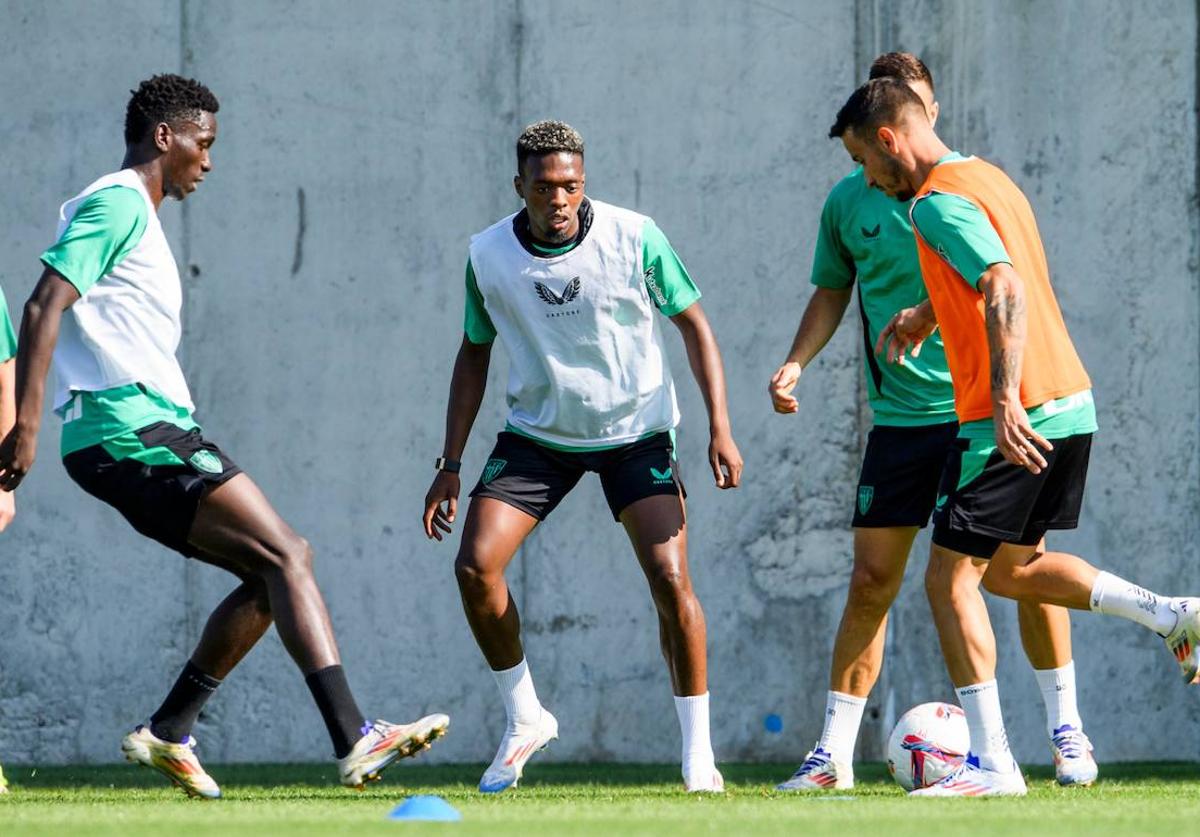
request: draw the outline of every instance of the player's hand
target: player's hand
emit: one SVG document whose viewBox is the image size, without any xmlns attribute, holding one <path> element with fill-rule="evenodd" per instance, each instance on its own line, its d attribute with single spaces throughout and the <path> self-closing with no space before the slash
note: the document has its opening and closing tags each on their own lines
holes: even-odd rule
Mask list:
<svg viewBox="0 0 1200 837">
<path fill-rule="evenodd" d="M 425 508 L 423 518 L 423 526 L 427 537 L 439 541 L 443 539 L 442 532 L 451 533 L 451 525 L 456 517 L 458 497 L 460 490 L 460 479 L 458 474 L 440 470 L 435 477 L 425 499 Z"/>
<path fill-rule="evenodd" d="M 914 358 L 918 357 L 924 342 L 937 329 L 937 321 L 933 314 L 931 305 L 927 302 L 920 305 L 903 309 L 895 314 L 879 335 L 874 348 L 875 355 L 882 354 L 886 347 L 888 363 L 904 364 L 906 351 Z"/>
<path fill-rule="evenodd" d="M 798 362 L 786 362 L 776 371 L 770 380 L 768 387 L 768 392 L 772 400 L 774 409 L 777 413 L 786 414 L 798 412 L 798 400 L 791 394 L 800 379 L 802 368 Z"/>
<path fill-rule="evenodd" d="M 15 517 L 15 496 L 12 492 L 0 491 L 0 532 L 3 532 Z"/>
<path fill-rule="evenodd" d="M 1025 468 L 1034 474 L 1038 474 L 1048 465 L 1039 448 L 1048 452 L 1052 450 L 1053 444 L 1034 431 L 1026 411 L 1021 404 L 1017 393 L 994 395 L 994 424 L 997 447 L 1007 461 Z"/>
<path fill-rule="evenodd" d="M 37 436 L 28 432 L 22 433 L 18 427 L 14 427 L 0 444 L 0 491 L 11 492 L 16 489 L 31 468 L 36 456 Z"/>
<path fill-rule="evenodd" d="M 724 489 L 735 488 L 739 485 L 743 467 L 743 461 L 736 444 L 728 432 L 713 433 L 709 448 L 709 458 L 717 487 Z"/>
</svg>

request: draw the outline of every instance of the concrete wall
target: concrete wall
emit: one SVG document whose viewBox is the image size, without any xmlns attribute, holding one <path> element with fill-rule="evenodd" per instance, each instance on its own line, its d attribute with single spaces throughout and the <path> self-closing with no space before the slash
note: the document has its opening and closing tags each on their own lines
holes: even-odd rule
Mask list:
<svg viewBox="0 0 1200 837">
<path fill-rule="evenodd" d="M 522 125 L 548 115 L 572 121 L 588 139 L 589 193 L 654 215 L 693 270 L 725 353 L 735 431 L 746 459 L 746 487 L 719 494 L 706 478 L 704 413 L 678 344 L 672 346 L 685 416 L 679 439 L 690 494 L 691 564 L 709 622 L 715 741 L 720 758 L 796 760 L 820 732 L 830 647 L 850 567 L 848 523 L 867 412 L 860 394 L 860 329 L 852 316 L 804 378 L 800 417 L 773 416 L 763 389 L 789 342 L 805 299 L 814 229 L 825 192 L 850 164 L 824 131 L 875 53 L 900 47 L 924 54 L 938 79 L 943 133 L 954 146 L 1000 162 L 1026 190 L 1037 211 L 1066 319 L 1094 379 L 1101 420 L 1082 529 L 1054 541 L 1154 588 L 1195 591 L 1200 378 L 1196 121 L 1197 18 L 1194 3 L 1057 2 L 574 2 L 195 2 L 0 3 L 0 75 L 7 95 L 1 128 L 0 279 L 17 309 L 38 275 L 37 253 L 51 240 L 57 203 L 121 161 L 121 121 L 128 88 L 156 70 L 200 77 L 222 98 L 214 173 L 194 197 L 161 212 L 186 279 L 186 329 L 182 355 L 206 429 L 246 468 L 318 551 L 318 574 L 339 630 L 348 673 L 367 712 L 398 720 L 437 708 L 454 716 L 453 734 L 429 757 L 464 761 L 490 758 L 503 713 L 462 616 L 450 569 L 456 542 L 430 545 L 419 532 L 419 510 L 441 442 L 445 392 L 460 330 L 466 237 L 513 209 L 511 144 Z M 231 579 L 137 538 L 114 513 L 71 485 L 56 460 L 57 429 L 48 421 L 38 467 L 19 495 L 19 520 L 0 540 L 0 755 L 13 761 L 113 761 L 120 734 L 154 709 Z M 530 539 L 510 571 L 538 689 L 563 726 L 554 759 L 673 760 L 678 739 L 650 601 L 621 531 L 610 522 L 597 484 L 586 481 Z M 1101 759 L 1200 758 L 1200 706 L 1155 636 L 1126 624 L 1081 613 L 1075 619 L 1082 708 Z M 316 760 L 330 749 L 302 681 L 272 632 L 222 688 L 197 730 L 210 760 Z M 920 585 L 927 539 L 921 538 L 893 616 L 887 668 L 870 703 L 859 751 L 876 759 L 895 714 L 920 701 L 952 698 Z M 1046 762 L 1039 696 L 1021 652 L 1011 603 L 993 602 L 1005 709 L 1018 758 Z M 503 419 L 501 361 L 465 458 L 473 480 Z M 781 715 L 783 733 L 766 732 L 763 718 Z"/>
</svg>

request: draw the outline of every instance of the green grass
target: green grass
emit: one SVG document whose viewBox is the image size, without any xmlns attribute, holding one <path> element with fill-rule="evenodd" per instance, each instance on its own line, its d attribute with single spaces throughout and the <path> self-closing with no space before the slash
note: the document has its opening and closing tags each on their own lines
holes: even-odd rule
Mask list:
<svg viewBox="0 0 1200 837">
<path fill-rule="evenodd" d="M 904 834 L 1050 834 L 1055 835 L 1142 834 L 1165 835 L 1194 833 L 1200 818 L 1200 764 L 1131 764 L 1102 766 L 1102 781 L 1090 789 L 1059 789 L 1047 768 L 1029 770 L 1030 792 L 1024 799 L 910 800 L 890 781 L 881 765 L 860 766 L 855 790 L 816 796 L 783 795 L 771 789 L 791 768 L 778 765 L 725 765 L 728 793 L 720 797 L 684 795 L 674 766 L 533 764 L 521 789 L 496 796 L 480 796 L 474 788 L 483 765 L 447 766 L 404 765 L 393 768 L 383 782 L 360 794 L 335 786 L 329 765 L 213 765 L 209 770 L 222 784 L 226 798 L 218 802 L 190 801 L 149 770 L 125 766 L 31 768 L 12 765 L 6 769 L 14 792 L 0 799 L 0 833 L 8 837 L 37 834 L 186 835 L 272 835 L 445 833 L 459 835 L 594 835 L 788 834 L 887 837 Z M 407 795 L 441 794 L 463 813 L 462 823 L 441 824 L 388 821 L 387 813 Z"/>
</svg>

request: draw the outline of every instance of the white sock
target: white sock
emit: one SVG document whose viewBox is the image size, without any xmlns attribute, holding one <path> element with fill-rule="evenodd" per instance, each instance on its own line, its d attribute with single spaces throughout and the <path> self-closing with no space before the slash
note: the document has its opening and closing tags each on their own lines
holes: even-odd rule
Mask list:
<svg viewBox="0 0 1200 837">
<path fill-rule="evenodd" d="M 978 760 L 982 768 L 1006 773 L 1014 768 L 1015 762 L 1010 752 L 1001 711 L 997 682 L 993 680 L 956 689 L 956 693 L 967 720 L 970 739 L 970 751 Z"/>
<path fill-rule="evenodd" d="M 1065 725 L 1069 725 L 1080 731 L 1083 726 L 1077 705 L 1075 674 L 1073 659 L 1065 665 L 1054 669 L 1034 671 L 1042 696 L 1045 707 L 1047 733 L 1051 738 L 1058 729 Z"/>
<path fill-rule="evenodd" d="M 526 660 L 522 659 L 519 664 L 510 669 L 492 672 L 494 676 L 504 704 L 509 727 L 516 725 L 532 725 L 539 721 L 542 708 L 536 693 Z"/>
<path fill-rule="evenodd" d="M 845 693 L 830 690 L 827 694 L 825 724 L 817 747 L 829 753 L 834 761 L 850 764 L 853 760 L 853 754 L 867 698 L 861 698 Z"/>
<path fill-rule="evenodd" d="M 1177 616 L 1169 605 L 1170 600 L 1109 573 L 1101 571 L 1095 580 L 1090 599 L 1091 609 L 1102 614 L 1118 616 L 1138 623 L 1165 637 L 1173 630 L 1177 622 Z"/>
<path fill-rule="evenodd" d="M 710 768 L 715 760 L 711 745 L 709 715 L 709 692 L 701 695 L 691 696 L 675 696 L 674 700 L 681 731 L 682 743 L 682 765 L 685 779 L 689 776 L 692 768 Z"/>
</svg>

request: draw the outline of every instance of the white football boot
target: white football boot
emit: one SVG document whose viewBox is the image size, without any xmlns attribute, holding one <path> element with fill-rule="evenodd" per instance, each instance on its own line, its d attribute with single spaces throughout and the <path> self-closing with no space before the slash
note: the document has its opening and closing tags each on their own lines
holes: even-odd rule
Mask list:
<svg viewBox="0 0 1200 837">
<path fill-rule="evenodd" d="M 1167 646 L 1179 663 L 1185 684 L 1200 684 L 1200 598 L 1175 598 L 1170 600 L 1169 606 L 1177 614 L 1177 625 L 1164 639 Z"/>
<path fill-rule="evenodd" d="M 9 792 L 7 781 L 4 776 L 3 771 L 1 766 L 0 768 L 0 794 L 4 794 Z"/>
<path fill-rule="evenodd" d="M 1089 786 L 1094 783 L 1098 775 L 1098 766 L 1095 760 L 1091 742 L 1083 731 L 1069 724 L 1065 724 L 1054 731 L 1051 741 L 1057 783 L 1062 786 Z"/>
<path fill-rule="evenodd" d="M 1026 784 L 1019 768 L 1014 760 L 1011 771 L 999 771 L 984 769 L 980 766 L 978 758 L 972 754 L 969 754 L 960 766 L 937 782 L 930 786 L 912 791 L 908 796 L 917 797 L 966 797 L 989 796 L 1024 796 L 1027 792 Z"/>
<path fill-rule="evenodd" d="M 181 743 L 170 742 L 159 738 L 152 733 L 148 723 L 138 727 L 123 738 L 121 746 L 122 752 L 127 760 L 157 770 L 191 797 L 207 799 L 216 799 L 221 797 L 220 788 L 204 770 L 194 752 L 196 741 L 191 735 Z"/>
<path fill-rule="evenodd" d="M 543 708 L 536 724 L 508 726 L 502 739 L 495 757 L 479 781 L 479 791 L 485 793 L 499 793 L 511 787 L 516 787 L 522 775 L 524 767 L 533 754 L 545 748 L 549 742 L 558 738 L 558 724 L 553 715 Z"/>
<path fill-rule="evenodd" d="M 832 789 L 850 789 L 854 787 L 853 767 L 848 763 L 834 761 L 831 754 L 818 746 L 808 753 L 800 766 L 788 780 L 776 786 L 777 791 L 814 791 Z"/>
<path fill-rule="evenodd" d="M 430 747 L 430 743 L 446 733 L 450 719 L 444 714 L 433 714 L 406 725 L 392 724 L 379 719 L 372 723 L 369 730 L 354 746 L 346 756 L 337 761 L 341 785 L 362 790 L 366 782 L 378 780 L 382 771 L 398 759 L 414 756 Z"/>
</svg>

